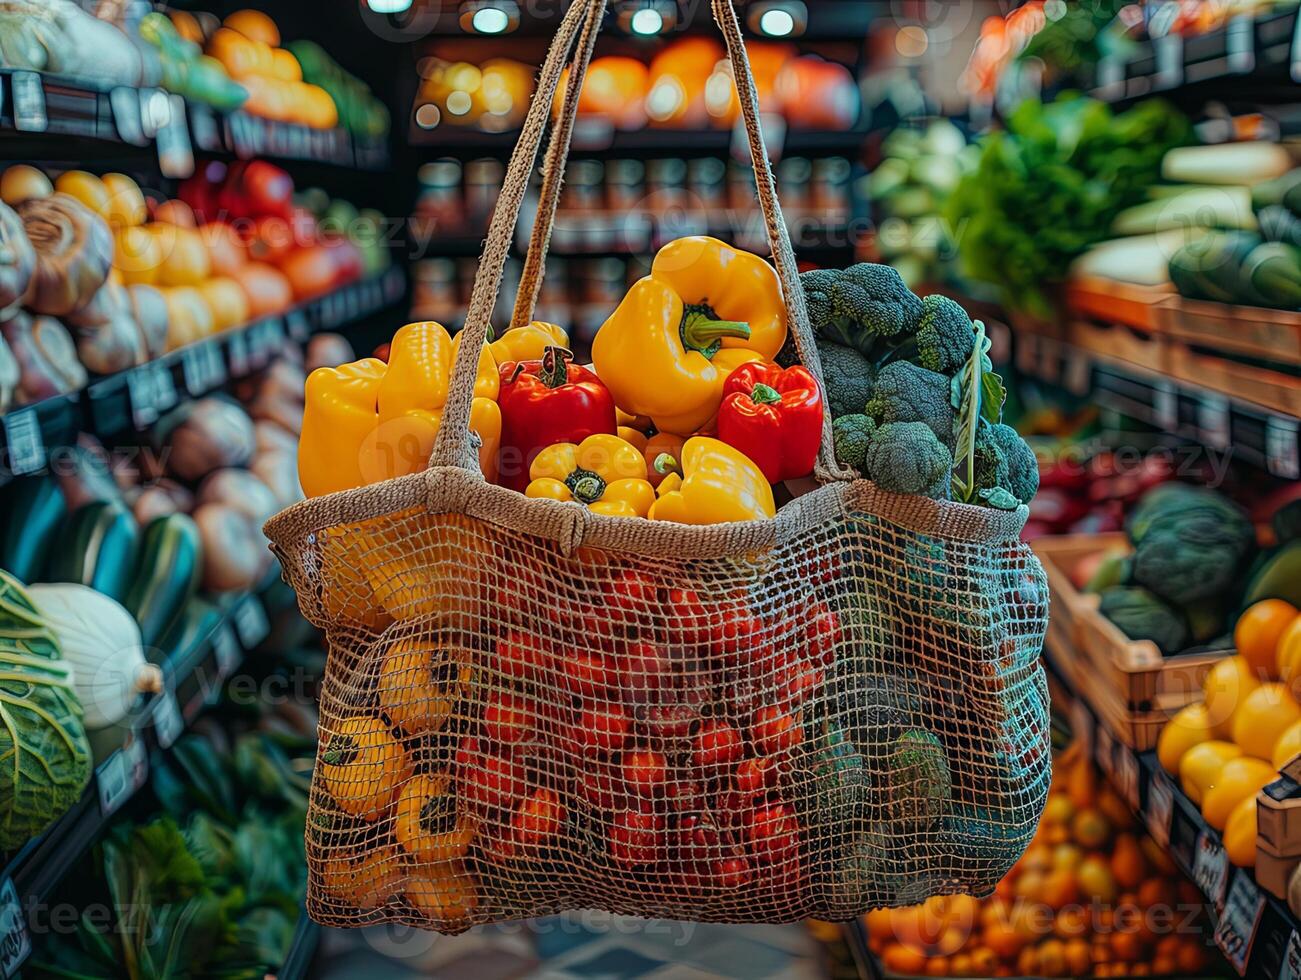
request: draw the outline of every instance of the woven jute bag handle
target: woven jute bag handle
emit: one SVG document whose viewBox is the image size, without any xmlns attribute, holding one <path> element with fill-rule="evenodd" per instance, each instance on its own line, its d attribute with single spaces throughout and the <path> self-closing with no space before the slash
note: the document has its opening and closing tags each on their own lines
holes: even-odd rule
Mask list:
<svg viewBox="0 0 1301 980">
<path fill-rule="evenodd" d="M 505 264 L 529 178 L 561 72 L 561 66 L 581 14 L 587 14 L 556 129 L 546 155 L 539 207 L 519 296 L 530 310 L 541 275 L 571 138 L 578 97 L 605 10 L 606 0 L 577 0 L 567 12 L 541 72 L 534 97 L 509 164 L 477 274 L 439 432 L 430 465 L 471 467 L 475 456 L 469 450 L 469 419 L 479 350 L 488 335 L 490 314 L 499 291 Z M 781 209 L 760 123 L 757 92 L 732 0 L 712 0 L 713 13 L 725 40 L 750 149 L 759 201 L 773 258 L 786 303 L 788 325 L 801 360 L 825 391 L 820 363 L 789 234 Z M 821 483 L 855 478 L 835 460 L 829 408 L 824 397 L 823 432 L 814 474 Z M 517 300 L 515 316 L 523 309 Z"/>
</svg>

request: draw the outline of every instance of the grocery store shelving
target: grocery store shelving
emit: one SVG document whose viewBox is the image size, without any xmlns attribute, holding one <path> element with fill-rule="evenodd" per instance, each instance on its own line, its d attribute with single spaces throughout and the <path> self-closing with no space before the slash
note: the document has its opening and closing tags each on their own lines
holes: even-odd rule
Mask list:
<svg viewBox="0 0 1301 980">
<path fill-rule="evenodd" d="M 1257 17 L 1247 14 L 1231 17 L 1222 27 L 1186 38 L 1176 34 L 1138 43 L 1127 59 L 1105 59 L 1099 64 L 1092 95 L 1105 101 L 1122 102 L 1160 93 L 1210 94 L 1218 98 L 1232 97 L 1235 83 L 1248 82 L 1252 102 L 1296 101 L 1295 83 L 1301 80 L 1301 23 L 1296 9 Z"/>
<path fill-rule="evenodd" d="M 342 129 L 321 130 L 259 118 L 240 111 L 224 114 L 161 89 L 118 86 L 107 89 L 88 88 L 85 82 L 28 70 L 0 69 L 0 138 L 22 140 L 25 156 L 40 159 L 84 160 L 88 141 L 93 141 L 95 156 L 156 150 L 163 175 L 183 178 L 193 170 L 193 152 L 308 161 L 367 171 L 385 170 L 390 159 L 386 140 L 355 136 Z"/>
<path fill-rule="evenodd" d="M 265 366 L 287 342 L 301 343 L 318 331 L 335 329 L 390 306 L 400 298 L 404 289 L 404 272 L 396 266 L 380 274 L 349 285 L 298 306 L 282 315 L 265 318 L 189 345 L 141 365 L 91 381 L 83 390 L 12 410 L 0 418 L 0 484 L 15 476 L 43 470 L 51 448 L 69 445 L 80 431 L 106 438 L 129 430 L 143 430 L 176 404 L 203 395 Z"/>
<path fill-rule="evenodd" d="M 0 874 L 0 973 L 10 977 L 31 952 L 30 928 L 39 924 L 29 918 L 48 912 L 48 899 L 121 808 L 147 783 L 152 752 L 166 752 L 200 713 L 217 699 L 227 678 L 242 664 L 245 654 L 262 642 L 269 630 L 267 609 L 257 594 L 245 594 L 223 601 L 221 618 L 204 634 L 186 649 L 172 650 L 161 664 L 165 684 L 158 694 L 144 696 L 129 722 L 91 739 L 102 744 L 102 736 L 111 737 L 117 747 L 102 753 L 81 799 L 45 831 L 19 850 Z"/>
</svg>

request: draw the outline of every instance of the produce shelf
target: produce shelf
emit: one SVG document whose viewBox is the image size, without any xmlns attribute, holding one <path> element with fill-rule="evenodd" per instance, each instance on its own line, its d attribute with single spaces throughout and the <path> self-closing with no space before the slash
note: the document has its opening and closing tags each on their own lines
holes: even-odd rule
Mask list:
<svg viewBox="0 0 1301 980">
<path fill-rule="evenodd" d="M 381 274 L 349 285 L 300 305 L 285 313 L 210 337 L 146 363 L 90 382 L 83 390 L 15 409 L 0 417 L 0 482 L 44 469 L 51 449 L 72 444 L 77 433 L 84 431 L 105 438 L 127 431 L 144 429 L 179 402 L 204 395 L 264 367 L 287 342 L 301 343 L 316 332 L 335 329 L 388 307 L 401 297 L 405 283 L 403 270 L 395 266 Z"/>
<path fill-rule="evenodd" d="M 226 679 L 240 666 L 246 654 L 264 639 L 269 629 L 266 609 L 259 595 L 245 594 L 222 603 L 223 616 L 187 649 L 172 650 L 163 662 L 164 687 L 157 695 L 144 695 L 126 724 L 104 732 L 93 733 L 93 743 L 111 739 L 118 746 L 101 757 L 80 800 L 48 829 L 17 852 L 0 875 L 0 974 L 11 977 L 31 952 L 31 930 L 47 925 L 37 917 L 49 914 L 49 897 L 127 802 L 147 783 L 151 753 L 168 749 L 205 708 L 216 700 Z"/>
<path fill-rule="evenodd" d="M 1092 328 L 1069 330 L 1056 337 L 1019 327 L 1015 332 L 1016 366 L 1023 372 L 1078 395 L 1089 395 L 1095 404 L 1219 451 L 1232 451 L 1234 457 L 1285 479 L 1301 478 L 1301 414 L 1286 400 L 1267 406 L 1244 396 L 1250 393 L 1272 398 L 1271 390 L 1240 383 L 1238 372 L 1258 373 L 1295 398 L 1301 398 L 1301 381 L 1278 372 L 1242 365 L 1204 353 L 1185 352 L 1169 364 L 1131 359 L 1142 346 L 1116 329 L 1100 334 Z"/>
<path fill-rule="evenodd" d="M 1099 64 L 1092 96 L 1108 102 L 1124 102 L 1159 93 L 1174 94 L 1202 94 L 1213 88 L 1216 98 L 1232 98 L 1234 83 L 1243 82 L 1242 91 L 1257 103 L 1296 101 L 1295 82 L 1301 81 L 1301 40 L 1298 36 L 1298 13 L 1297 9 L 1256 17 L 1246 13 L 1232 17 L 1220 28 L 1190 37 L 1171 35 L 1140 43 L 1127 60 L 1105 59 Z"/>
<path fill-rule="evenodd" d="M 108 89 L 89 87 L 84 81 L 28 70 L 0 69 L 0 138 L 22 140 L 25 156 L 41 159 L 83 160 L 87 154 L 82 141 L 94 141 L 94 155 L 101 158 L 107 149 L 129 154 L 155 149 L 163 175 L 182 178 L 193 172 L 193 152 L 230 154 L 240 158 L 259 157 L 331 164 L 356 170 L 378 171 L 388 168 L 390 156 L 386 139 L 357 137 L 343 129 L 321 130 L 267 120 L 241 112 L 224 114 L 159 88 L 119 86 Z"/>
</svg>

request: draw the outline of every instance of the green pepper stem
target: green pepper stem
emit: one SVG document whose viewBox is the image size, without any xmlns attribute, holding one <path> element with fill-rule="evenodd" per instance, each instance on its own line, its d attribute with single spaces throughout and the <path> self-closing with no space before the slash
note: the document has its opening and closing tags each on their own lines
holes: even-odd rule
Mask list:
<svg viewBox="0 0 1301 980">
<path fill-rule="evenodd" d="M 713 311 L 706 308 L 688 307 L 684 315 L 681 327 L 682 342 L 686 349 L 702 353 L 707 357 L 711 357 L 717 352 L 724 338 L 750 339 L 751 334 L 749 323 L 719 319 L 713 316 Z"/>
<path fill-rule="evenodd" d="M 668 453 L 660 453 L 655 459 L 652 464 L 655 471 L 661 475 L 668 475 L 669 473 L 680 472 L 680 467 L 678 462 L 675 457 Z"/>
<path fill-rule="evenodd" d="M 577 467 L 564 481 L 566 485 L 575 499 L 585 504 L 591 504 L 601 499 L 606 489 L 606 482 L 600 475 L 592 471 Z"/>
<path fill-rule="evenodd" d="M 782 401 L 782 396 L 772 387 L 763 383 L 756 383 L 751 392 L 751 397 L 755 404 L 772 404 Z"/>
<path fill-rule="evenodd" d="M 553 389 L 563 386 L 568 380 L 567 364 L 574 359 L 573 353 L 566 348 L 555 346 L 547 346 L 544 351 L 538 376 L 546 387 Z"/>
</svg>

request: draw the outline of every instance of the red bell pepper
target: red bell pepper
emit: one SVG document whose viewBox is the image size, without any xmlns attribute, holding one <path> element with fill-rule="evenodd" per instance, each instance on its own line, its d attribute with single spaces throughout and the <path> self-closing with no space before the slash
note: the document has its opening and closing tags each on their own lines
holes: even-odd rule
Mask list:
<svg viewBox="0 0 1301 980">
<path fill-rule="evenodd" d="M 548 446 L 563 442 L 578 443 L 592 434 L 616 434 L 616 417 L 613 397 L 593 371 L 571 363 L 573 354 L 564 348 L 547 347 L 541 360 L 505 362 L 500 366 L 500 387 L 498 402 L 502 417 L 499 483 L 523 493 L 529 482 L 529 467 L 540 451 Z"/>
<path fill-rule="evenodd" d="M 812 472 L 821 438 L 823 419 L 823 400 L 816 381 L 806 368 L 799 366 L 784 369 L 770 362 L 752 362 L 738 366 L 725 380 L 722 400 L 717 419 L 718 438 L 748 456 L 772 483 L 803 477 Z"/>
</svg>

